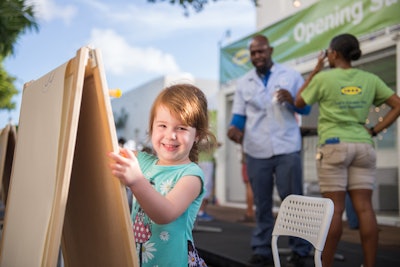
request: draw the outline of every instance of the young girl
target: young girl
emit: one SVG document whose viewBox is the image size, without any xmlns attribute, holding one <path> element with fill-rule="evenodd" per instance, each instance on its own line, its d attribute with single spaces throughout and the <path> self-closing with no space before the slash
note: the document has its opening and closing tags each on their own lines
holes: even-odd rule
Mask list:
<svg viewBox="0 0 400 267">
<path fill-rule="evenodd" d="M 139 260 L 141 266 L 207 266 L 198 255 L 193 242 L 192 230 L 204 193 L 203 173 L 197 164 L 198 156 L 198 143 L 204 140 L 209 140 L 216 144 L 216 138 L 209 130 L 206 98 L 202 91 L 193 85 L 185 84 L 178 84 L 164 89 L 158 96 L 153 104 L 150 115 L 149 132 L 155 155 L 144 152 L 133 152 L 122 147 L 118 153 L 112 152 L 108 155 L 114 161 L 111 165 L 112 173 L 125 185 L 129 187 L 135 197 L 132 213 L 133 227 Z"/>
</svg>

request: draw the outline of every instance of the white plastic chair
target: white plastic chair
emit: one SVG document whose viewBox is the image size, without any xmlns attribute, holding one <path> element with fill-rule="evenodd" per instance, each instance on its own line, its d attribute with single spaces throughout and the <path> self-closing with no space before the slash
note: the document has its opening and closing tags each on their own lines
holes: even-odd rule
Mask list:
<svg viewBox="0 0 400 267">
<path fill-rule="evenodd" d="M 334 209 L 334 205 L 331 199 L 318 197 L 313 197 L 298 195 L 290 195 L 284 199 L 280 206 L 272 235 L 272 243 L 271 243 L 275 267 L 281 267 L 277 243 L 279 236 L 290 236 L 302 238 L 308 241 L 313 245 L 315 250 L 314 257 L 315 266 L 322 267 L 321 256 L 331 222 Z"/>
</svg>

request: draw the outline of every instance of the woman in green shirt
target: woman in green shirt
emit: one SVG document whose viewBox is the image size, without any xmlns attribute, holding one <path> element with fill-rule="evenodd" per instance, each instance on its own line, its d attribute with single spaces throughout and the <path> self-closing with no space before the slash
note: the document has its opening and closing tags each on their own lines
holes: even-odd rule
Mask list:
<svg viewBox="0 0 400 267">
<path fill-rule="evenodd" d="M 400 98 L 376 75 L 352 67 L 351 62 L 360 58 L 361 54 L 358 40 L 352 34 L 342 34 L 333 38 L 328 49 L 318 57 L 318 63 L 297 95 L 294 105 L 301 107 L 318 103 L 320 112 L 318 122 L 319 147 L 316 160 L 320 189 L 323 196 L 333 200 L 335 209 L 322 257 L 323 266 L 328 267 L 332 265 L 336 248 L 342 233 L 342 215 L 345 208 L 345 195 L 348 190 L 360 223 L 359 227 L 364 257 L 363 267 L 374 267 L 378 242 L 378 230 L 376 217 L 372 204 L 372 194 L 376 177 L 376 156 L 372 139 L 378 133 L 391 125 L 400 115 Z M 390 111 L 377 124 L 370 128 L 365 125 L 371 105 L 379 106 L 384 103 L 390 107 Z M 329 63 L 330 70 L 320 72 L 323 68 L 325 58 Z"/>
</svg>

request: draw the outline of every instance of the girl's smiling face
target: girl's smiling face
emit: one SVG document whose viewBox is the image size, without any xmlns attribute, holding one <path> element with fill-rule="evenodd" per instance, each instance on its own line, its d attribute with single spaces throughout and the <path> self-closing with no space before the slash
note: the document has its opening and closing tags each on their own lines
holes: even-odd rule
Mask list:
<svg viewBox="0 0 400 267">
<path fill-rule="evenodd" d="M 159 160 L 158 165 L 177 165 L 190 163 L 189 154 L 196 139 L 196 129 L 186 125 L 179 119 L 171 113 L 169 109 L 161 105 L 156 108 L 156 114 L 154 118 L 151 139 L 153 146 Z"/>
</svg>

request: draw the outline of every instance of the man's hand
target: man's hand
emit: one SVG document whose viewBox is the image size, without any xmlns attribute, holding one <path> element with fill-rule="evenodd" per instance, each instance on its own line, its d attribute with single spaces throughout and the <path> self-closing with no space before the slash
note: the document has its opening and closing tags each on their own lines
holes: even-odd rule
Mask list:
<svg viewBox="0 0 400 267">
<path fill-rule="evenodd" d="M 228 138 L 236 143 L 241 144 L 243 140 L 244 133 L 241 130 L 234 126 L 230 126 L 227 133 Z"/>
<path fill-rule="evenodd" d="M 281 88 L 274 93 L 276 94 L 275 96 L 277 100 L 278 103 L 282 103 L 286 102 L 292 104 L 293 104 L 293 98 L 289 91 L 287 89 Z"/>
</svg>

